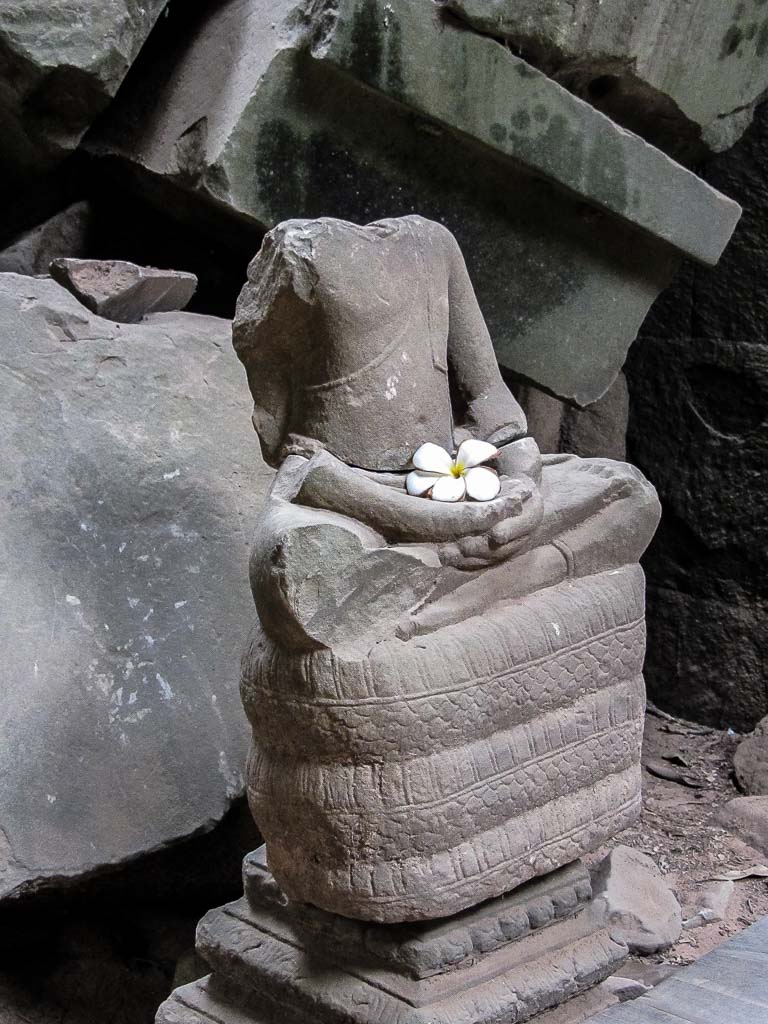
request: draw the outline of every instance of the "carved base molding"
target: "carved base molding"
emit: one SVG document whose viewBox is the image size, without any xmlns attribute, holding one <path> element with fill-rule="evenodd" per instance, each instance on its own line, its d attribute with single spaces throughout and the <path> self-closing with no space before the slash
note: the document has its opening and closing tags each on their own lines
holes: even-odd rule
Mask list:
<svg viewBox="0 0 768 1024">
<path fill-rule="evenodd" d="M 174 991 L 157 1013 L 157 1024 L 439 1024 L 518 1024 L 586 992 L 613 973 L 628 953 L 625 946 L 611 937 L 603 917 L 602 903 L 592 901 L 588 872 L 579 861 L 451 918 L 404 925 L 383 925 L 357 921 L 286 901 L 267 870 L 263 848 L 245 859 L 246 897 L 209 912 L 198 925 L 197 948 L 212 969 L 212 975 Z"/>
</svg>

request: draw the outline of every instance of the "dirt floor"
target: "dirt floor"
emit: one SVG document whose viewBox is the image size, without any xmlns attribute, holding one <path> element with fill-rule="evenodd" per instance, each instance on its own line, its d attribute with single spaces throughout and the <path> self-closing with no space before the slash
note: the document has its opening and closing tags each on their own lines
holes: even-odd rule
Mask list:
<svg viewBox="0 0 768 1024">
<path fill-rule="evenodd" d="M 624 844 L 648 854 L 662 870 L 681 902 L 684 920 L 692 919 L 703 906 L 702 894 L 708 883 L 731 872 L 747 872 L 768 865 L 768 858 L 713 821 L 717 810 L 730 799 L 740 795 L 733 778 L 732 757 L 741 736 L 730 731 L 721 731 L 676 719 L 650 706 L 647 717 L 643 759 L 644 810 L 640 821 L 588 859 L 592 865 L 613 845 Z M 684 929 L 680 940 L 669 950 L 651 957 L 637 958 L 631 974 L 657 980 L 676 967 L 689 964 L 768 913 L 768 878 L 759 876 L 737 879 L 723 920 Z"/>
</svg>

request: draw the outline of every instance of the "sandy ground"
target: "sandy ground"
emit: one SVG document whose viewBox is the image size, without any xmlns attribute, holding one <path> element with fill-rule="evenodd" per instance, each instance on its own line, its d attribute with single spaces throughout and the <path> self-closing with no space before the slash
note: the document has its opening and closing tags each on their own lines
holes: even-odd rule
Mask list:
<svg viewBox="0 0 768 1024">
<path fill-rule="evenodd" d="M 644 809 L 640 821 L 587 859 L 591 866 L 613 845 L 625 844 L 648 854 L 666 876 L 682 905 L 684 920 L 692 917 L 702 906 L 702 891 L 710 880 L 729 871 L 745 871 L 756 866 L 768 865 L 768 858 L 713 821 L 716 810 L 733 797 L 740 795 L 733 779 L 732 755 L 742 736 L 673 718 L 651 707 L 647 716 L 643 760 Z M 635 958 L 633 974 L 659 978 L 670 970 L 692 962 L 768 913 L 768 878 L 753 877 L 736 881 L 723 921 L 684 930 L 680 940 L 671 949 L 651 957 Z"/>
</svg>

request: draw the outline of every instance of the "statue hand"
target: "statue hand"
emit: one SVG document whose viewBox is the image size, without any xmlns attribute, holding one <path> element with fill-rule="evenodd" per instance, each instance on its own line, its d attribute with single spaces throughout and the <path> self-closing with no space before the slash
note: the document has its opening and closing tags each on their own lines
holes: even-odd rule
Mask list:
<svg viewBox="0 0 768 1024">
<path fill-rule="evenodd" d="M 499 505 L 499 514 L 495 523 L 482 532 L 461 537 L 454 541 L 438 545 L 438 553 L 442 564 L 468 570 L 484 568 L 489 565 L 504 561 L 518 553 L 527 543 L 530 536 L 541 520 L 543 512 L 543 503 L 540 493 L 529 478 L 516 479 L 502 478 L 501 496 L 493 502 Z"/>
</svg>

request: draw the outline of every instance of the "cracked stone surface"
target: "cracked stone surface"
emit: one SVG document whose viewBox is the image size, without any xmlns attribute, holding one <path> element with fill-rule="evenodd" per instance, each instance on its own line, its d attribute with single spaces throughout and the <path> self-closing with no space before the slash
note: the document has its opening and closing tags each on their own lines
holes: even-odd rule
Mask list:
<svg viewBox="0 0 768 1024">
<path fill-rule="evenodd" d="M 141 325 L 119 325 L 94 315 L 54 281 L 0 274 L 1 387 L 0 580 L 4 609 L 0 629 L 2 684 L 9 712 L 0 722 L 0 898 L 68 882 L 212 826 L 242 792 L 247 733 L 237 690 L 239 654 L 250 618 L 246 565 L 251 526 L 271 474 L 261 463 L 249 424 L 250 406 L 241 370 L 231 349 L 229 321 L 183 313 L 154 314 Z"/>
<path fill-rule="evenodd" d="M 716 262 L 738 218 L 738 207 L 665 155 L 604 116 L 495 41 L 457 26 L 431 4 L 391 0 L 323 0 L 313 3 L 239 0 L 192 14 L 181 9 L 163 19 L 104 123 L 88 138 L 88 149 L 103 160 L 102 167 L 146 197 L 210 232 L 271 228 L 286 218 L 332 216 L 362 224 L 381 218 L 417 213 L 448 226 L 461 244 L 501 363 L 516 374 L 577 405 L 590 405 L 610 387 L 655 296 L 667 285 L 683 254 L 708 263 Z"/>
<path fill-rule="evenodd" d="M 725 3 L 720 0 L 695 0 L 683 3 L 666 0 L 438 0 L 445 8 L 479 31 L 507 40 L 513 49 L 597 107 L 661 147 L 684 159 L 729 149 L 749 126 L 757 103 L 768 87 L 768 13 L 762 0 Z"/>
<path fill-rule="evenodd" d="M 0 5 L 0 64 L 4 67 L 0 92 L 0 132 L 4 142 L 0 156 L 0 170 L 14 178 L 52 168 L 74 150 L 97 115 L 104 110 L 115 93 L 168 0 L 56 0 L 21 0 Z"/>
<path fill-rule="evenodd" d="M 768 506 L 764 482 L 768 473 L 768 351 L 765 328 L 765 281 L 768 270 L 768 103 L 762 103 L 749 130 L 733 151 L 713 158 L 701 169 L 708 180 L 734 197 L 744 206 L 744 215 L 719 268 L 705 273 L 690 265 L 654 307 L 626 363 L 631 401 L 627 447 L 631 458 L 658 486 L 664 512 L 660 529 L 647 554 L 649 648 L 646 672 L 651 698 L 667 710 L 701 722 L 747 732 L 768 713 L 764 666 L 768 657 L 766 571 L 768 564 Z"/>
</svg>

